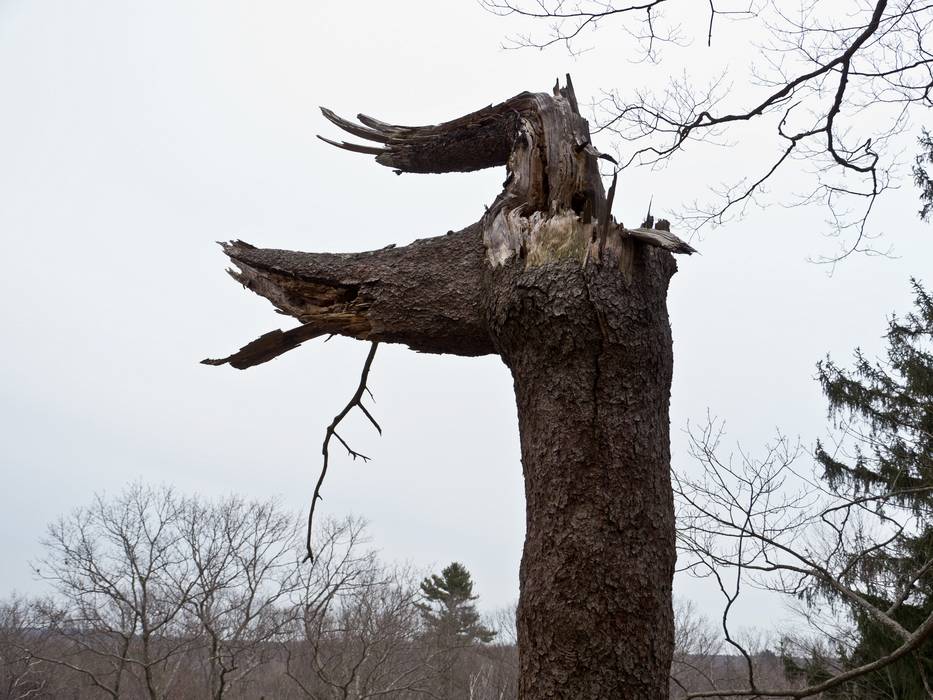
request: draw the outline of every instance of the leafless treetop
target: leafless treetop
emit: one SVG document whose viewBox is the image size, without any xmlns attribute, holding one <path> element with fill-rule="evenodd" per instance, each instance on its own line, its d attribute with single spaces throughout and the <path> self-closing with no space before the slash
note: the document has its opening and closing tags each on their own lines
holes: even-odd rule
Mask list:
<svg viewBox="0 0 933 700">
<path fill-rule="evenodd" d="M 898 145 L 892 142 L 907 126 L 911 107 L 931 107 L 930 92 L 933 82 L 932 57 L 926 36 L 933 17 L 933 4 L 911 0 L 853 0 L 841 4 L 802 0 L 798 5 L 773 0 L 691 3 L 663 0 L 620 2 L 545 0 L 483 0 L 484 7 L 499 14 L 517 15 L 548 26 L 544 33 L 510 37 L 508 46 L 545 48 L 557 44 L 573 52 L 584 51 L 596 28 L 611 42 L 620 30 L 638 49 L 642 60 L 659 61 L 664 45 L 684 46 L 701 36 L 707 45 L 714 44 L 719 20 L 742 21 L 745 35 L 760 40 L 758 60 L 750 67 L 755 96 L 735 95 L 725 72 L 706 86 L 697 85 L 686 73 L 660 88 L 607 89 L 593 105 L 598 131 L 611 132 L 619 141 L 621 167 L 662 164 L 693 142 L 722 143 L 727 134 L 744 134 L 735 127 L 748 122 L 767 122 L 777 139 L 770 162 L 753 163 L 730 184 L 715 191 L 711 203 L 688 207 L 680 215 L 695 228 L 723 222 L 759 200 L 767 184 L 793 160 L 803 161 L 809 182 L 790 204 L 820 203 L 828 207 L 830 232 L 841 237 L 841 250 L 829 260 L 837 260 L 857 251 L 871 252 L 869 218 L 877 197 L 890 186 L 898 164 Z M 702 4 L 705 20 L 695 13 Z"/>
</svg>

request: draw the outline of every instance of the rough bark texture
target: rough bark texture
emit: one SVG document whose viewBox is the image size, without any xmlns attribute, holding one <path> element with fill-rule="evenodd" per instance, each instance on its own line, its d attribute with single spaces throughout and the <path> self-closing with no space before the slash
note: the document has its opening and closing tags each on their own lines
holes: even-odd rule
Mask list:
<svg viewBox="0 0 933 700">
<path fill-rule="evenodd" d="M 221 360 L 205 360 L 205 364 L 229 364 L 241 369 L 270 360 L 312 338 L 333 333 L 360 339 L 402 343 L 417 351 L 475 356 L 494 352 L 486 327 L 480 298 L 485 253 L 478 224 L 437 238 L 420 240 L 401 248 L 390 247 L 375 251 L 350 254 L 309 253 L 257 248 L 239 241 L 224 245 L 225 252 L 240 269 L 229 273 L 243 285 L 271 301 L 278 310 L 301 321 L 303 325 L 289 331 L 273 331 L 244 346 L 239 352 Z"/>
<path fill-rule="evenodd" d="M 521 698 L 667 698 L 673 634 L 671 588 L 675 556 L 673 507 L 669 477 L 669 396 L 672 367 L 671 335 L 665 304 L 667 282 L 675 267 L 668 254 L 641 246 L 635 253 L 630 283 L 610 268 L 564 262 L 533 268 L 505 267 L 494 272 L 489 317 L 497 347 L 513 375 L 518 408 L 527 510 L 518 622 Z"/>
<path fill-rule="evenodd" d="M 240 270 L 233 277 L 304 324 L 289 331 L 272 331 L 223 361 L 241 368 L 267 360 L 318 334 L 337 333 L 363 339 L 404 343 L 419 351 L 468 355 L 498 353 L 513 373 L 517 402 L 527 503 L 527 535 L 522 563 L 519 611 L 520 695 L 523 699 L 667 699 L 673 643 L 671 590 L 674 562 L 674 521 L 669 469 L 669 396 L 672 368 L 672 344 L 665 302 L 668 282 L 676 267 L 669 251 L 689 253 L 694 250 L 663 227 L 628 229 L 610 217 L 614 184 L 606 198 L 586 122 L 580 116 L 569 81 L 552 95 L 527 93 L 445 124 L 426 127 L 397 127 L 360 115 L 361 126 L 324 110 L 327 119 L 355 136 L 380 143 L 378 147 L 332 142 L 343 149 L 375 155 L 378 162 L 407 172 L 446 172 L 507 164 L 506 186 L 479 223 L 462 231 L 396 248 L 351 255 L 312 254 L 257 249 L 237 241 L 224 249 Z"/>
</svg>

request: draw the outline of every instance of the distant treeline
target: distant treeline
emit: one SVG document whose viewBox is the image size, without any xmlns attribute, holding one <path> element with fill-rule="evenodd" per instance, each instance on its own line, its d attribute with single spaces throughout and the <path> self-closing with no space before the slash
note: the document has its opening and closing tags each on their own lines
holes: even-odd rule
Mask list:
<svg viewBox="0 0 933 700">
<path fill-rule="evenodd" d="M 11 597 L 0 605 L 0 700 L 45 699 L 297 699 L 434 698 L 500 700 L 517 697 L 518 662 L 514 607 L 480 619 L 468 570 L 457 562 L 420 582 L 410 569 L 384 564 L 366 542 L 364 522 L 351 518 L 327 521 L 316 531 L 314 562 L 303 562 L 305 551 L 298 519 L 273 502 L 256 502 L 233 497 L 215 501 L 180 496 L 170 489 L 136 485 L 111 498 L 100 497 L 51 525 L 43 542 L 45 556 L 33 565 L 37 576 L 50 584 L 54 592 L 43 598 Z M 723 654 L 716 632 L 688 605 L 678 607 L 678 646 L 672 679 L 672 697 L 742 680 L 746 661 Z M 784 681 L 781 660 L 767 652 L 754 656 L 760 678 Z"/>
</svg>

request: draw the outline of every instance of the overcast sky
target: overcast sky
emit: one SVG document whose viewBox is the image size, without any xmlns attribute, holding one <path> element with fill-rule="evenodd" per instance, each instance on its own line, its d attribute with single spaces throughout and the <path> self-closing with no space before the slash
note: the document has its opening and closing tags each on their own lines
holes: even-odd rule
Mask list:
<svg viewBox="0 0 933 700">
<path fill-rule="evenodd" d="M 720 49 L 696 45 L 672 53 L 660 67 L 631 63 L 624 38 L 605 25 L 594 50 L 574 59 L 562 51 L 503 51 L 502 37 L 523 25 L 489 15 L 473 2 L 405 1 L 352 3 L 316 0 L 111 2 L 0 0 L 0 226 L 5 264 L 0 280 L 0 461 L 4 481 L 0 496 L 0 594 L 41 590 L 28 573 L 46 523 L 102 491 L 113 492 L 135 478 L 209 496 L 234 492 L 259 499 L 279 495 L 288 507 L 304 510 L 317 475 L 323 429 L 355 388 L 367 345 L 344 340 L 316 341 L 248 372 L 199 365 L 199 359 L 225 355 L 267 330 L 290 325 L 268 303 L 231 282 L 217 241 L 238 237 L 260 246 L 327 251 L 364 250 L 443 233 L 476 221 L 501 188 L 503 170 L 444 176 L 396 176 L 367 157 L 335 150 L 314 137 L 336 133 L 316 109 L 324 104 L 349 117 L 360 111 L 397 123 L 430 123 L 452 118 L 525 90 L 549 90 L 556 76 L 571 71 L 582 102 L 604 88 L 630 85 L 661 86 L 665 72 L 733 70 L 737 105 L 748 92 L 741 76 L 749 62 L 726 29 Z M 710 411 L 728 421 L 728 438 L 753 451 L 779 428 L 809 445 L 826 430 L 825 406 L 814 378 L 814 363 L 828 352 L 844 361 L 856 345 L 877 352 L 889 312 L 908 310 L 910 275 L 930 281 L 933 236 L 916 217 L 917 194 L 906 176 L 902 188 L 883 198 L 873 221 L 899 258 L 850 257 L 832 275 L 806 258 L 836 250 L 823 236 L 825 212 L 769 207 L 694 241 L 703 255 L 680 259 L 669 297 L 676 356 L 671 415 L 675 464 L 685 461 L 683 426 Z M 335 449 L 322 511 L 366 516 L 374 543 L 387 557 L 426 569 L 461 560 L 472 572 L 485 609 L 517 599 L 524 516 L 516 414 L 508 371 L 496 357 L 472 359 L 420 355 L 398 346 L 382 346 L 370 379 L 384 436 L 378 438 L 357 416 L 346 435 L 374 461 L 355 464 Z M 729 150 L 685 153 L 668 170 L 623 172 L 614 208 L 618 219 L 637 224 L 653 194 L 656 214 L 704 195 L 707 186 L 768 155 L 770 135 L 750 136 Z M 744 620 L 768 624 L 780 611 L 748 604 Z M 678 581 L 676 592 L 710 603 L 709 591 L 691 581 Z M 913 125 L 903 143 L 909 150 L 920 125 Z"/>
</svg>

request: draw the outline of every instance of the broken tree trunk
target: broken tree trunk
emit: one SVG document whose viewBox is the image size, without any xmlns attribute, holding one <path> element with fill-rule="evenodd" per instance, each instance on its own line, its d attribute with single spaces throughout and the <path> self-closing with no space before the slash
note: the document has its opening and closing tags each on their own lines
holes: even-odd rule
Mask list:
<svg viewBox="0 0 933 700">
<path fill-rule="evenodd" d="M 672 368 L 672 344 L 665 300 L 669 280 L 676 268 L 670 252 L 690 253 L 694 250 L 664 229 L 626 229 L 611 217 L 611 201 L 604 192 L 586 121 L 579 115 L 570 79 L 552 94 L 524 94 L 437 127 L 393 126 L 359 114 L 360 125 L 323 110 L 326 117 L 340 128 L 377 146 L 329 142 L 347 150 L 375 155 L 378 162 L 404 172 L 449 172 L 508 165 L 506 187 L 479 222 L 461 231 L 395 248 L 351 255 L 317 254 L 258 249 L 238 241 L 223 248 L 240 270 L 232 276 L 303 324 L 289 331 L 272 331 L 225 359 L 206 362 L 245 368 L 268 360 L 318 335 L 335 333 L 365 340 L 404 343 L 419 351 L 465 355 L 499 354 L 512 372 L 517 401 L 527 505 L 527 535 L 521 567 L 518 620 L 521 698 L 666 698 L 673 641 L 671 587 L 674 565 L 674 520 L 669 471 L 669 396 Z"/>
</svg>

